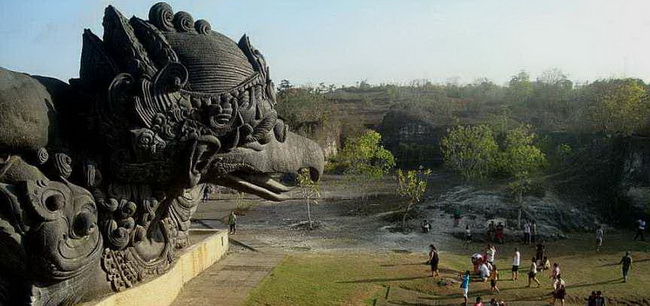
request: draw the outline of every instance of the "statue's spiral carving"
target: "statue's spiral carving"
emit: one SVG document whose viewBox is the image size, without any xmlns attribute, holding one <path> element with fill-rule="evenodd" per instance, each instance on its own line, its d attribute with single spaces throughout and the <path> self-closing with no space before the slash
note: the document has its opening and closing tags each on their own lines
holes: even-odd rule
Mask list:
<svg viewBox="0 0 650 306">
<path fill-rule="evenodd" d="M 192 16 L 188 13 L 183 11 L 179 11 L 174 15 L 173 19 L 173 23 L 176 29 L 181 32 L 189 32 L 193 30 L 194 22 Z"/>
<path fill-rule="evenodd" d="M 149 21 L 155 25 L 158 29 L 165 31 L 170 31 L 174 29 L 173 21 L 174 17 L 173 11 L 170 5 L 164 2 L 160 2 L 151 7 L 149 14 Z"/>
<path fill-rule="evenodd" d="M 211 30 L 211 26 L 209 22 L 205 20 L 201 19 L 202 20 L 197 20 L 194 25 L 196 30 L 199 34 L 205 34 L 205 35 L 209 34 Z"/>
<path fill-rule="evenodd" d="M 36 153 L 37 161 L 41 165 L 46 163 L 49 158 L 49 155 L 47 149 L 43 147 L 43 148 L 38 149 Z"/>
</svg>

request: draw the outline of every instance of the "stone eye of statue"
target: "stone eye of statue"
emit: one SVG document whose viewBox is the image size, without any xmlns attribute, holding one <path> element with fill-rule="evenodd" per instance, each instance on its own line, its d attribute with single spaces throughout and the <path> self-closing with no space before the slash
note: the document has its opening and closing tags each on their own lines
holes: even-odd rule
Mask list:
<svg viewBox="0 0 650 306">
<path fill-rule="evenodd" d="M 46 198 L 45 203 L 45 205 L 49 211 L 57 211 L 61 209 L 65 206 L 65 201 L 64 197 L 60 194 L 54 194 Z"/>
</svg>

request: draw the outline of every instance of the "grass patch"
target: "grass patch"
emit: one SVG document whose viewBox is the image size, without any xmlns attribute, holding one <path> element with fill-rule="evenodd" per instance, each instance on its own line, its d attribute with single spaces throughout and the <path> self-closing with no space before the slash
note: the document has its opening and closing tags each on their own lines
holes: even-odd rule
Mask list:
<svg viewBox="0 0 650 306">
<path fill-rule="evenodd" d="M 473 246 L 474 250 L 462 250 L 459 245 L 441 246 L 441 277 L 445 282 L 430 277 L 429 267 L 425 265 L 426 255 L 424 247 L 422 253 L 322 254 L 296 254 L 288 256 L 249 296 L 247 305 L 348 305 L 371 304 L 376 299 L 377 305 L 394 304 L 455 304 L 463 302 L 456 276 L 459 271 L 471 269 L 469 258 L 478 246 Z M 552 262 L 560 263 L 567 288 L 569 305 L 584 305 L 584 299 L 593 290 L 601 290 L 612 304 L 650 304 L 650 254 L 650 244 L 643 242 L 632 242 L 629 233 L 606 236 L 605 247 L 599 252 L 593 251 L 593 235 L 577 235 L 568 240 L 550 243 L 548 255 Z M 500 271 L 501 279 L 498 284 L 501 290 L 499 295 L 489 295 L 489 283 L 471 282 L 469 295 L 473 298 L 479 295 L 488 300 L 493 297 L 512 303 L 537 305 L 550 302 L 551 281 L 548 272 L 543 272 L 537 276 L 542 284 L 541 288 L 526 288 L 527 282 L 526 274 L 529 262 L 525 259 L 533 255 L 532 247 L 513 244 L 499 245 L 496 264 Z M 629 283 L 622 283 L 619 261 L 625 250 L 632 250 L 634 262 Z M 510 281 L 511 252 L 516 245 L 522 252 L 522 264 L 519 281 Z M 390 293 L 387 300 L 384 295 L 390 285 Z"/>
</svg>

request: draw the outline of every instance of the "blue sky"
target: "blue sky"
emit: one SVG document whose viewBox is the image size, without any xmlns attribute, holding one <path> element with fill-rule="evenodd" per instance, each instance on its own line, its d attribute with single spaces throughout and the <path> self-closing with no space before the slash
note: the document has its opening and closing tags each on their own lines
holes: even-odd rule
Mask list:
<svg viewBox="0 0 650 306">
<path fill-rule="evenodd" d="M 600 78 L 630 76 L 650 81 L 650 0 L 549 0 L 429 1 L 403 0 L 258 1 L 237 0 L 233 1 L 206 0 L 202 1 L 168 1 L 175 11 L 183 10 L 191 13 L 195 19 L 205 19 L 211 22 L 212 28 L 236 40 L 244 33 L 249 35 L 253 44 L 262 51 L 270 65 L 273 80 L 289 79 L 294 84 L 327 83 L 351 85 L 358 81 L 404 83 L 417 79 L 427 79 L 437 82 L 456 80 L 466 84 L 484 76 L 498 83 L 504 83 L 521 69 L 535 77 L 548 68 L 559 68 L 575 81 L 592 81 Z M 103 32 L 101 25 L 104 7 L 111 3 L 127 17 L 134 15 L 146 19 L 149 8 L 155 1 L 124 0 L 108 1 L 72 0 L 68 1 L 0 0 L 0 66 L 14 70 L 57 77 L 65 80 L 78 76 L 82 31 L 88 27 L 101 38 Z"/>
</svg>

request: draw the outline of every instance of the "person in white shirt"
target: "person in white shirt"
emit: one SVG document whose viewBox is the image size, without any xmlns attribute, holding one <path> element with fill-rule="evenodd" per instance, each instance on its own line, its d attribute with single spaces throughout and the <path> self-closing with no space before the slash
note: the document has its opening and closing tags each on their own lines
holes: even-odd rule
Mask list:
<svg viewBox="0 0 650 306">
<path fill-rule="evenodd" d="M 537 287 L 539 287 L 541 286 L 540 282 L 539 282 L 536 277 L 537 271 L 536 257 L 532 257 L 532 261 L 530 269 L 528 273 L 528 287 L 531 287 L 531 280 L 532 280 L 537 283 Z"/>
<path fill-rule="evenodd" d="M 644 235 L 644 231 L 646 226 L 646 221 L 640 219 L 637 221 L 638 225 L 637 231 L 634 238 L 634 240 L 635 240 L 640 237 L 642 241 L 645 241 Z"/>
<path fill-rule="evenodd" d="M 514 281 L 518 280 L 518 272 L 520 264 L 521 255 L 518 248 L 515 248 L 515 252 L 513 256 L 512 273 L 512 280 Z"/>
<path fill-rule="evenodd" d="M 494 245 L 488 244 L 488 247 L 486 251 L 487 258 L 487 262 L 488 262 L 493 265 L 494 263 L 496 253 L 496 249 Z"/>
<path fill-rule="evenodd" d="M 479 267 L 480 276 L 484 282 L 486 282 L 490 274 L 490 269 L 489 269 L 487 264 L 486 263 L 482 263 Z"/>
<path fill-rule="evenodd" d="M 602 246 L 604 236 L 604 232 L 602 224 L 597 230 L 596 233 L 596 251 L 599 251 L 601 246 Z"/>
</svg>

